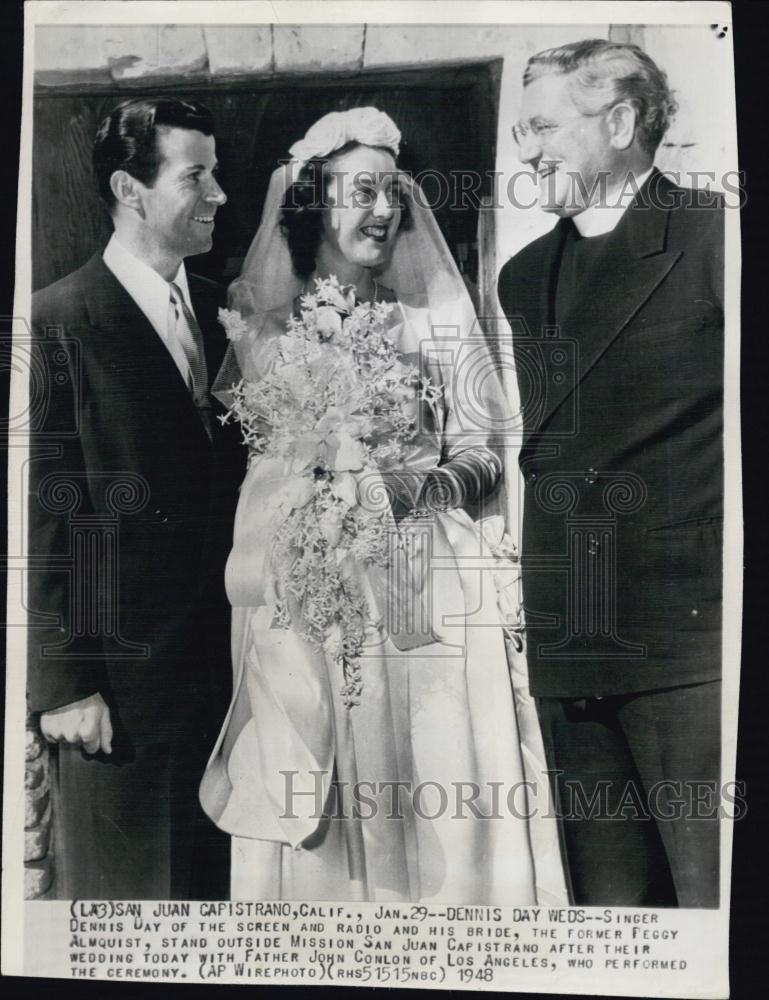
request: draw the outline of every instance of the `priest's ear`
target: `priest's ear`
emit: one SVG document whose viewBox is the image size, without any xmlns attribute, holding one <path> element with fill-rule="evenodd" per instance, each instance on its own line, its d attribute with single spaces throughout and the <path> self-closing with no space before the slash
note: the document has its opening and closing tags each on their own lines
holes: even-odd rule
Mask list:
<svg viewBox="0 0 769 1000">
<path fill-rule="evenodd" d="M 113 172 L 109 180 L 109 185 L 115 200 L 115 207 L 122 205 L 129 209 L 138 213 L 142 216 L 144 215 L 143 200 L 142 194 L 144 187 L 138 180 L 126 171 L 121 169 Z"/>
<path fill-rule="evenodd" d="M 637 110 L 630 102 L 622 101 L 612 107 L 607 114 L 607 121 L 610 143 L 612 147 L 618 150 L 627 150 L 632 145 L 637 132 L 638 120 Z"/>
</svg>

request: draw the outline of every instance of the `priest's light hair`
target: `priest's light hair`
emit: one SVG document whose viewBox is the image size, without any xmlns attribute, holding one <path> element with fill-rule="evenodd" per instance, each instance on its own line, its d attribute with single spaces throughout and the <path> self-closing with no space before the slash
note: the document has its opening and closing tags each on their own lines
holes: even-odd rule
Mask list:
<svg viewBox="0 0 769 1000">
<path fill-rule="evenodd" d="M 523 77 L 524 88 L 540 77 L 550 74 L 565 74 L 573 78 L 572 98 L 580 111 L 586 114 L 596 114 L 624 101 L 635 107 L 638 118 L 638 140 L 644 151 L 654 154 L 678 108 L 669 86 L 666 75 L 640 47 L 634 44 L 613 42 L 603 39 L 588 39 L 548 49 L 536 54 L 529 59 Z"/>
</svg>

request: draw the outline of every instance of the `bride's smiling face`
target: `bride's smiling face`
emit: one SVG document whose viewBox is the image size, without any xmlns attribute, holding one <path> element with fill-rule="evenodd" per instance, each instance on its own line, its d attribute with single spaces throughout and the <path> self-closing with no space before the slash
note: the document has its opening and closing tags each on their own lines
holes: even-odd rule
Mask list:
<svg viewBox="0 0 769 1000">
<path fill-rule="evenodd" d="M 323 214 L 323 233 L 327 251 L 331 251 L 333 256 L 339 255 L 349 265 L 371 268 L 383 267 L 389 260 L 400 223 L 401 213 L 397 172 L 393 156 L 385 150 L 367 146 L 359 146 L 331 159 L 327 167 L 326 201 L 328 206 Z"/>
</svg>

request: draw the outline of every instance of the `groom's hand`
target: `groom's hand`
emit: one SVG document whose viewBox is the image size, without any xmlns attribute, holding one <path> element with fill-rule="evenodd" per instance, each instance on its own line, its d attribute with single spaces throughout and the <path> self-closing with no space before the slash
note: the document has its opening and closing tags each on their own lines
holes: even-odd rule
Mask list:
<svg viewBox="0 0 769 1000">
<path fill-rule="evenodd" d="M 113 732 L 109 709 L 100 694 L 97 693 L 74 703 L 42 713 L 40 719 L 41 732 L 50 743 L 63 742 L 73 745 L 81 745 L 87 753 L 94 754 L 100 750 L 108 754 L 112 752 L 112 740 Z"/>
</svg>

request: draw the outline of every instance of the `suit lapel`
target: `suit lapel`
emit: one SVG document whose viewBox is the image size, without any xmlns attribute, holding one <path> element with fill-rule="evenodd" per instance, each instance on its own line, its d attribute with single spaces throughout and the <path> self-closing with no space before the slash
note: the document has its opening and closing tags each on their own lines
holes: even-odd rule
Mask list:
<svg viewBox="0 0 769 1000">
<path fill-rule="evenodd" d="M 119 338 L 119 344 L 116 348 L 121 360 L 137 371 L 135 377 L 146 383 L 150 396 L 160 392 L 179 414 L 188 416 L 200 430 L 203 439 L 208 440 L 187 386 L 163 341 L 145 315 L 103 261 L 102 255 L 98 252 L 86 265 L 87 284 L 85 298 L 91 326 L 105 334 Z"/>
<path fill-rule="evenodd" d="M 527 274 L 521 278 L 515 289 L 514 298 L 516 313 L 510 320 L 516 338 L 522 336 L 529 339 L 540 340 L 544 328 L 554 323 L 554 303 L 560 260 L 567 227 L 559 222 L 542 242 L 540 252 L 532 262 Z M 528 330 L 524 324 L 529 323 Z M 525 316 L 525 322 L 520 318 Z"/>
<path fill-rule="evenodd" d="M 508 305 L 505 310 L 512 333 L 524 425 L 524 440 L 540 428 L 543 417 L 543 406 L 546 401 L 542 388 L 548 383 L 546 342 L 551 334 L 555 337 L 553 306 L 564 239 L 567 229 L 559 222 L 548 235 L 528 251 L 533 254 L 524 271 L 512 271 L 512 285 L 509 291 Z M 558 387 L 551 384 L 548 389 L 558 391 Z M 552 407 L 556 405 L 551 395 L 549 402 Z"/>
<path fill-rule="evenodd" d="M 561 322 L 561 336 L 565 339 L 575 339 L 579 348 L 579 359 L 575 377 L 561 392 L 549 390 L 536 430 L 541 430 L 563 404 L 578 388 L 681 257 L 681 252 L 673 253 L 664 251 L 669 212 L 663 206 L 672 204 L 673 185 L 661 174 L 655 171 L 641 192 L 625 213 L 584 280 L 585 293 Z M 549 302 L 554 302 L 558 258 L 555 279 L 551 275 L 547 283 Z"/>
</svg>

